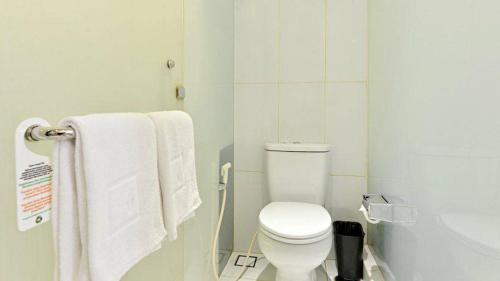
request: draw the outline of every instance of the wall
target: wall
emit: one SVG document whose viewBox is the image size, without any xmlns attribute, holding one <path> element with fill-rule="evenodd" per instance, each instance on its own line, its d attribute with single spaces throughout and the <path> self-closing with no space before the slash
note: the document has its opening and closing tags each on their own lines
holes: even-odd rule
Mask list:
<svg viewBox="0 0 500 281">
<path fill-rule="evenodd" d="M 500 88 L 499 72 L 500 58 L 500 20 L 498 16 L 499 2 L 491 0 L 444 0 L 440 1 L 424 0 L 397 1 L 377 0 L 369 3 L 370 49 L 370 75 L 369 191 L 383 193 L 418 209 L 417 223 L 412 225 L 383 223 L 370 230 L 371 241 L 377 253 L 384 260 L 385 280 L 412 281 L 465 280 L 499 280 L 498 269 L 500 265 L 500 216 L 498 212 L 498 203 L 500 199 L 500 113 L 498 109 Z"/>
<path fill-rule="evenodd" d="M 261 208 L 267 204 L 267 190 L 264 184 L 263 171 L 263 143 L 269 142 L 297 141 L 315 143 L 328 143 L 332 145 L 331 185 L 329 191 L 327 206 L 334 219 L 357 220 L 362 221 L 357 211 L 361 200 L 361 194 L 366 192 L 366 117 L 367 43 L 366 0 L 236 0 L 235 7 L 235 161 L 236 166 L 235 185 L 235 250 L 246 251 L 251 238 L 257 227 L 257 217 Z"/>
<path fill-rule="evenodd" d="M 0 116 L 2 120 L 0 124 L 0 186 L 0 280 L 33 281 L 44 281 L 53 280 L 53 252 L 50 223 L 21 234 L 16 227 L 15 168 L 13 133 L 19 122 L 30 117 L 43 117 L 55 125 L 63 116 L 85 114 L 95 112 L 143 112 L 179 108 L 175 98 L 175 84 L 182 82 L 183 63 L 182 32 L 182 0 L 156 0 L 137 2 L 111 0 L 103 2 L 94 0 L 82 1 L 14 1 L 0 0 Z M 163 245 L 163 249 L 142 260 L 123 280 L 183 280 L 183 238 L 182 234 L 178 242 Z M 169 57 L 177 61 L 177 66 L 172 72 L 167 69 L 164 64 Z M 45 153 L 50 154 L 51 143 L 40 144 Z"/>
<path fill-rule="evenodd" d="M 184 34 L 185 46 L 185 68 L 184 79 L 186 90 L 186 97 L 184 101 L 184 108 L 194 119 L 198 185 L 203 204 L 196 212 L 196 216 L 185 224 L 184 263 L 185 281 L 213 280 L 210 251 L 216 222 L 218 217 L 219 195 L 218 187 L 219 177 L 219 167 L 222 161 L 232 158 L 233 132 L 233 82 L 234 64 L 233 47 L 234 43 L 233 34 L 233 21 L 234 7 L 233 0 L 185 0 L 184 12 L 185 16 L 185 30 Z"/>
</svg>

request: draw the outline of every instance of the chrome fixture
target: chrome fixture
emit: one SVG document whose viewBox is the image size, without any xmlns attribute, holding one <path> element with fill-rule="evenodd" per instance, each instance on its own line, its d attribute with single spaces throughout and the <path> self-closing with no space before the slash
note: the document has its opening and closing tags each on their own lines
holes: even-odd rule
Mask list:
<svg viewBox="0 0 500 281">
<path fill-rule="evenodd" d="M 365 216 L 368 222 L 373 223 L 377 223 L 381 221 L 392 223 L 412 224 L 416 222 L 417 216 L 417 210 L 415 207 L 409 206 L 397 198 L 385 196 L 381 194 L 363 194 L 362 205 L 360 210 Z"/>
<path fill-rule="evenodd" d="M 186 95 L 185 88 L 182 86 L 180 86 L 176 88 L 176 98 L 180 100 L 183 100 L 184 99 Z"/>
<path fill-rule="evenodd" d="M 69 127 L 62 128 L 54 127 L 43 127 L 39 125 L 33 125 L 28 128 L 25 133 L 25 139 L 32 142 L 40 141 L 45 140 L 56 140 L 71 139 L 75 138 L 76 134 L 73 128 Z"/>
</svg>

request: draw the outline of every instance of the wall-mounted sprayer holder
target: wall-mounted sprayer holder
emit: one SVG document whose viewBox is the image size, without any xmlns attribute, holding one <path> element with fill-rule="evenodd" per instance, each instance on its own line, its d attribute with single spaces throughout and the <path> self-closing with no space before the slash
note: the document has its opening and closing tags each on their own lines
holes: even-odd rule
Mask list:
<svg viewBox="0 0 500 281">
<path fill-rule="evenodd" d="M 366 219 L 369 223 L 376 224 L 382 222 L 396 223 L 405 224 L 413 224 L 416 222 L 417 214 L 417 209 L 413 207 L 407 205 L 396 203 L 388 199 L 388 197 L 381 194 L 363 194 L 362 204 L 360 210 L 364 215 Z"/>
</svg>

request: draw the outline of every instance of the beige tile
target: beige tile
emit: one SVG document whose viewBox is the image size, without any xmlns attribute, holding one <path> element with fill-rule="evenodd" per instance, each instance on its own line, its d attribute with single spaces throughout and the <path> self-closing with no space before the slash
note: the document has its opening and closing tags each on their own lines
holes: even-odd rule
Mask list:
<svg viewBox="0 0 500 281">
<path fill-rule="evenodd" d="M 366 81 L 367 75 L 367 0 L 327 0 L 327 33 L 326 78 L 329 81 Z"/>
<path fill-rule="evenodd" d="M 278 142 L 278 84 L 245 84 L 235 86 L 235 109 L 234 113 L 235 125 L 235 168 L 239 170 L 256 171 L 263 171 L 263 144 L 267 142 Z"/>
<path fill-rule="evenodd" d="M 281 81 L 320 81 L 324 80 L 325 51 L 325 36 L 324 29 L 325 23 L 324 19 L 325 9 L 323 0 L 281 0 L 280 9 L 280 39 L 279 43 L 280 63 L 280 67 L 279 72 Z"/>
<path fill-rule="evenodd" d="M 326 123 L 326 141 L 332 145 L 332 158 L 331 173 L 335 175 L 353 175 L 366 176 L 367 148 L 367 104 L 366 85 L 363 83 L 327 83 L 326 88 Z"/>
<path fill-rule="evenodd" d="M 318 143 L 324 142 L 325 136 L 324 124 L 325 124 L 324 89 L 324 84 L 320 83 L 304 83 L 302 84 L 280 84 L 280 91 L 280 141 L 294 141 Z"/>
<path fill-rule="evenodd" d="M 235 82 L 264 82 L 277 81 L 278 75 L 278 0 L 235 0 L 235 7 Z"/>
</svg>

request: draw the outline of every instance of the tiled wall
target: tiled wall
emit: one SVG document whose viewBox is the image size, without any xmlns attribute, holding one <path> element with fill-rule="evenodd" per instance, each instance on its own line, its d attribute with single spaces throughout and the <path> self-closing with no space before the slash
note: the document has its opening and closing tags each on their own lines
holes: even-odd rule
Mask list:
<svg viewBox="0 0 500 281">
<path fill-rule="evenodd" d="M 257 218 L 260 210 L 268 201 L 263 170 L 263 143 L 270 142 L 295 141 L 332 144 L 331 186 L 326 204 L 334 219 L 361 220 L 358 210 L 362 193 L 366 192 L 367 94 L 367 5 L 366 0 L 236 0 L 235 5 L 235 227 L 235 250 L 246 251 L 251 238 L 257 227 Z"/>
</svg>

